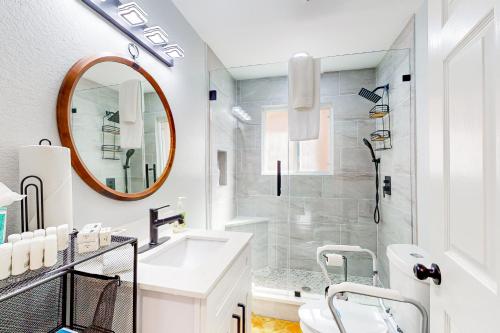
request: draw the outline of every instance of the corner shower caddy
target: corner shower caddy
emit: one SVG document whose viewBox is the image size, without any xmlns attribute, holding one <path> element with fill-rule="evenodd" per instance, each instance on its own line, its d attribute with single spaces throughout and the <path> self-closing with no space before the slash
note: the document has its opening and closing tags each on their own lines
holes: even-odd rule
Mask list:
<svg viewBox="0 0 500 333">
<path fill-rule="evenodd" d="M 392 149 L 391 117 L 390 103 L 389 94 L 389 84 L 385 85 L 387 86 L 383 86 L 383 92 L 381 100 L 381 104 L 375 105 L 369 112 L 369 118 L 375 119 L 376 123 L 376 130 L 370 134 L 370 140 L 373 142 L 379 143 L 375 150 L 380 151 L 385 150 Z"/>
<path fill-rule="evenodd" d="M 12 276 L 0 282 L 0 332 L 55 332 L 64 327 L 80 332 L 91 333 L 136 333 L 137 295 L 137 238 L 113 236 L 111 244 L 96 251 L 82 254 L 77 252 L 76 232 L 70 235 L 69 248 L 58 253 L 58 263 L 52 267 L 27 272 L 18 276 Z M 120 266 L 119 272 L 104 275 L 106 259 Z"/>
<path fill-rule="evenodd" d="M 109 111 L 105 111 L 102 122 L 102 143 L 101 147 L 102 155 L 102 159 L 119 160 L 119 155 L 117 158 L 117 153 L 122 151 L 121 147 L 117 143 L 117 138 L 120 134 L 119 119 L 119 111 L 113 112 Z M 112 144 L 106 144 L 106 135 L 111 136 Z"/>
</svg>

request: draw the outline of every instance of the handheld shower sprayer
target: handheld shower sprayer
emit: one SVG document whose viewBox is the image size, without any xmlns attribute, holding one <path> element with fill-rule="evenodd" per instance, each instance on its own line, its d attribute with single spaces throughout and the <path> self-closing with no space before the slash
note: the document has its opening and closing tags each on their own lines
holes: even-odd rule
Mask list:
<svg viewBox="0 0 500 333">
<path fill-rule="evenodd" d="M 370 151 L 372 157 L 372 161 L 374 162 L 376 161 L 376 157 L 372 146 L 370 142 L 365 138 L 363 138 L 363 143 L 367 146 Z M 379 160 L 380 162 L 380 159 Z"/>
<path fill-rule="evenodd" d="M 375 206 L 374 213 L 373 218 L 374 216 L 374 221 L 377 225 L 380 221 L 380 217 L 379 204 L 380 199 L 379 190 L 379 167 L 381 160 L 381 159 L 376 157 L 372 144 L 365 138 L 363 138 L 363 143 L 367 146 L 370 151 L 372 159 L 373 164 L 374 162 L 375 168 L 375 174 L 376 172 L 375 179 L 376 192 L 375 199 Z"/>
<path fill-rule="evenodd" d="M 126 158 L 124 166 L 123 164 L 124 173 L 125 189 L 125 193 L 129 193 L 128 182 L 128 170 L 130 167 L 130 158 L 134 155 L 135 151 L 135 149 L 128 149 L 126 153 Z"/>
</svg>

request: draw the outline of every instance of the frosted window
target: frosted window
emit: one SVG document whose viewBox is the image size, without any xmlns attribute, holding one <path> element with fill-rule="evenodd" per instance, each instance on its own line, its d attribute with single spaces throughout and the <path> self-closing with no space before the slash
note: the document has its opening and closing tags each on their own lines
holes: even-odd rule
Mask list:
<svg viewBox="0 0 500 333">
<path fill-rule="evenodd" d="M 288 114 L 286 106 L 279 108 L 269 108 L 262 111 L 262 174 L 276 174 L 278 160 L 282 160 L 282 173 L 287 174 L 332 174 L 332 156 L 333 150 L 331 108 L 325 107 L 320 110 L 320 131 L 319 138 L 315 140 L 296 142 L 288 142 Z"/>
</svg>

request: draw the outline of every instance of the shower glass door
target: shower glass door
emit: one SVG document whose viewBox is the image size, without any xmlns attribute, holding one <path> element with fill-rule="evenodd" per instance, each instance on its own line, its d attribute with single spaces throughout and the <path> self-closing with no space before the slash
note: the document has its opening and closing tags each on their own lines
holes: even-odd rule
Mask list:
<svg viewBox="0 0 500 333">
<path fill-rule="evenodd" d="M 328 244 L 358 245 L 377 254 L 382 282 L 387 285 L 387 261 L 384 248 L 391 243 L 411 243 L 413 239 L 412 161 L 413 157 L 411 81 L 403 81 L 403 75 L 410 74 L 410 52 L 406 49 L 325 58 L 321 59 L 320 118 L 320 130 L 317 140 L 295 142 L 289 140 L 289 124 L 287 63 L 280 63 L 227 69 L 220 66 L 210 71 L 210 89 L 216 92 L 216 99 L 210 102 L 210 208 L 210 225 L 212 229 L 254 233 L 252 245 L 252 272 L 255 291 L 293 295 L 322 294 L 327 283 L 316 260 L 316 248 Z M 380 177 L 391 176 L 395 187 L 392 196 L 380 199 L 382 221 L 378 226 L 372 221 L 375 202 L 375 171 L 369 151 L 363 144 L 362 138 L 370 139 L 376 149 L 394 148 L 375 152 L 382 159 Z M 371 284 L 372 262 L 369 256 L 346 254 L 348 262 L 348 280 Z M 388 83 L 390 89 L 376 91 L 383 97 L 377 104 L 358 95 L 362 87 L 371 91 Z M 390 106 L 390 113 L 380 118 L 370 118 L 370 111 L 378 104 Z M 329 268 L 330 276 L 336 284 L 344 280 L 343 268 Z M 391 140 L 376 137 L 391 130 Z M 280 161 L 281 176 L 277 170 Z"/>
</svg>

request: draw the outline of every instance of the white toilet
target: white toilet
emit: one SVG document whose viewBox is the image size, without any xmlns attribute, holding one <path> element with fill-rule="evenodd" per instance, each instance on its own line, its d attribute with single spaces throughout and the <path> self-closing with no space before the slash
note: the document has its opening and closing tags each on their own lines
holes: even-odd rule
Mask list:
<svg viewBox="0 0 500 333">
<path fill-rule="evenodd" d="M 392 318 L 383 311 L 381 307 L 357 303 L 353 301 L 334 300 L 334 304 L 339 313 L 347 333 L 391 333 L 396 332 L 395 324 L 405 333 L 421 333 L 421 316 L 418 310 L 409 304 L 394 302 L 390 303 Z M 429 307 L 429 282 L 416 279 L 413 274 L 413 266 L 419 262 L 427 266 L 431 263 L 426 252 L 414 245 L 402 244 L 395 244 L 387 247 L 387 255 L 389 260 L 390 288 L 398 291 L 403 296 L 414 300 L 423 305 L 428 313 Z M 340 332 L 326 301 L 324 300 L 309 302 L 300 307 L 299 312 L 301 329 L 305 333 L 333 333 Z"/>
</svg>

